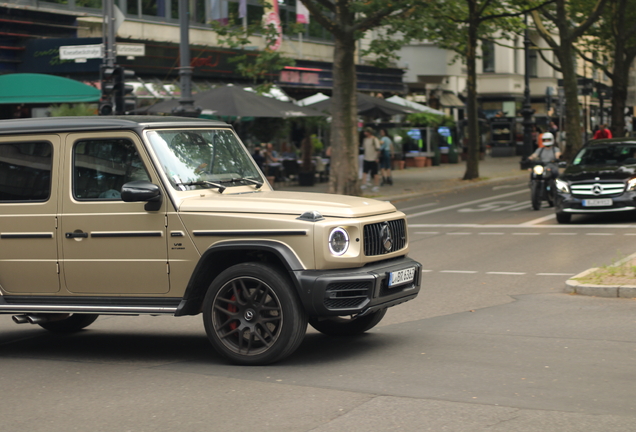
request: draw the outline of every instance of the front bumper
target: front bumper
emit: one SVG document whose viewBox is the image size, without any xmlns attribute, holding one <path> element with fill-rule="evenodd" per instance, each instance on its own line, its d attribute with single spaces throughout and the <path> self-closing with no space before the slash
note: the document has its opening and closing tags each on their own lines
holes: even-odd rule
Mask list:
<svg viewBox="0 0 636 432">
<path fill-rule="evenodd" d="M 370 264 L 357 269 L 311 270 L 295 271 L 294 275 L 298 284 L 301 300 L 308 314 L 312 316 L 339 316 L 357 314 L 366 314 L 376 310 L 396 305 L 415 298 L 419 292 L 421 283 L 421 264 L 407 257 L 403 257 Z M 413 281 L 393 287 L 388 286 L 389 273 L 414 267 L 415 273 Z"/>
<path fill-rule="evenodd" d="M 632 211 L 636 210 L 636 192 L 632 191 L 628 191 L 616 196 L 611 196 L 612 202 L 612 206 L 592 207 L 587 207 L 582 204 L 585 199 L 593 199 L 597 197 L 578 198 L 568 193 L 557 192 L 555 202 L 555 211 L 558 213 L 572 213 L 583 214 L 604 213 L 617 212 Z"/>
</svg>

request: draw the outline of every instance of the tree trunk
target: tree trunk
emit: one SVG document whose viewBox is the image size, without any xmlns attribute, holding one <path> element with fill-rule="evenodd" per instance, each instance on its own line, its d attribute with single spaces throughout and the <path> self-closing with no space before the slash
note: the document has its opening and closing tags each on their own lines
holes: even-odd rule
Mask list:
<svg viewBox="0 0 636 432">
<path fill-rule="evenodd" d="M 354 60 L 356 44 L 353 33 L 344 33 L 335 38 L 333 69 L 333 86 L 331 102 L 331 141 L 332 151 L 329 185 L 329 193 L 352 195 L 361 195 L 360 183 L 358 177 L 359 161 L 358 163 L 359 143 L 357 131 L 357 80 Z"/>
<path fill-rule="evenodd" d="M 563 151 L 564 159 L 569 160 L 582 147 L 582 134 L 580 108 L 578 98 L 578 88 L 574 53 L 570 44 L 562 40 L 561 46 L 556 52 L 560 62 L 562 70 L 564 91 L 566 107 L 566 120 L 565 124 L 566 138 L 566 145 Z"/>
<path fill-rule="evenodd" d="M 468 149 L 466 165 L 466 170 L 463 179 L 468 180 L 474 179 L 479 177 L 479 158 L 481 135 L 480 137 L 477 103 L 476 65 L 477 29 L 478 25 L 474 17 L 477 13 L 475 1 L 468 0 L 470 19 L 466 54 L 467 70 L 467 111 L 468 133 Z"/>
<path fill-rule="evenodd" d="M 626 101 L 628 94 L 628 85 L 629 67 L 625 68 L 622 64 L 619 66 L 620 62 L 616 58 L 613 73 L 612 90 L 611 124 L 611 132 L 614 137 L 621 137 L 625 136 L 625 113 Z"/>
</svg>

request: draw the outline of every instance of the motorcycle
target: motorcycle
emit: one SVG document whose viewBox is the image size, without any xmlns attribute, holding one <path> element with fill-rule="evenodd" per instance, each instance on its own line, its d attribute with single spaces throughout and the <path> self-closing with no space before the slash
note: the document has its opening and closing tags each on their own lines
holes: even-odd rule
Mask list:
<svg viewBox="0 0 636 432">
<path fill-rule="evenodd" d="M 535 210 L 539 210 L 543 201 L 547 201 L 550 207 L 554 207 L 555 193 L 555 180 L 558 175 L 558 167 L 556 163 L 552 162 L 545 163 L 541 162 L 536 162 L 532 168 L 529 184 L 531 195 L 532 208 Z"/>
</svg>

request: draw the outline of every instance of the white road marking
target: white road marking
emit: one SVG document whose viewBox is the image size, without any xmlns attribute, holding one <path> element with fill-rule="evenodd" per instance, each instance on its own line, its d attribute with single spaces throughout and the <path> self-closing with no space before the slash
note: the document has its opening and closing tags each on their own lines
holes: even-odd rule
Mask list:
<svg viewBox="0 0 636 432">
<path fill-rule="evenodd" d="M 542 217 L 523 223 L 522 225 L 536 225 L 549 220 L 555 219 L 555 214 L 552 214 Z"/>
<path fill-rule="evenodd" d="M 407 216 L 407 218 L 412 218 L 434 213 L 450 210 L 471 205 L 475 204 L 489 201 L 504 198 L 510 196 L 517 195 L 521 193 L 525 193 L 527 191 L 523 190 L 521 191 L 511 192 L 509 193 L 487 198 L 480 199 L 462 203 L 450 206 L 434 209 L 413 214 Z"/>
<path fill-rule="evenodd" d="M 615 234 L 613 233 L 587 233 L 584 235 L 595 236 L 612 236 Z"/>
<path fill-rule="evenodd" d="M 497 212 L 498 212 L 506 210 L 511 211 L 517 211 L 531 207 L 531 204 L 526 202 L 521 203 L 515 202 L 514 204 L 498 208 L 498 209 L 492 211 Z"/>
<path fill-rule="evenodd" d="M 506 233 L 500 232 L 482 232 L 477 234 L 481 235 L 503 235 Z"/>
<path fill-rule="evenodd" d="M 525 183 L 514 185 L 509 185 L 495 186 L 491 189 L 493 190 L 506 189 L 521 187 L 527 188 L 528 186 L 527 182 L 523 182 Z"/>
<path fill-rule="evenodd" d="M 548 235 L 556 235 L 554 236 L 558 235 L 567 236 L 578 235 L 578 233 L 548 233 Z"/>
<path fill-rule="evenodd" d="M 438 232 L 415 232 L 415 234 L 428 235 L 435 235 L 440 233 Z"/>
<path fill-rule="evenodd" d="M 573 273 L 538 273 L 535 275 L 540 276 L 573 276 L 577 274 Z"/>
<path fill-rule="evenodd" d="M 449 235 L 470 235 L 473 233 L 465 232 L 450 232 L 445 234 Z"/>
<path fill-rule="evenodd" d="M 524 275 L 527 273 L 523 272 L 486 272 L 486 274 L 499 275 Z"/>
<path fill-rule="evenodd" d="M 470 274 L 474 274 L 479 272 L 477 271 L 471 271 L 453 270 L 440 270 L 440 273 L 451 273 Z"/>
<path fill-rule="evenodd" d="M 542 233 L 512 233 L 512 235 L 539 235 Z"/>
</svg>

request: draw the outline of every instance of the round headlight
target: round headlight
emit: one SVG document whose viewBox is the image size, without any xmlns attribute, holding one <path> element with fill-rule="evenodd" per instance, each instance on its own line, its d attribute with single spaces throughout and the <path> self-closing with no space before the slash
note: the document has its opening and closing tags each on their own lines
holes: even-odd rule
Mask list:
<svg viewBox="0 0 636 432">
<path fill-rule="evenodd" d="M 535 165 L 533 168 L 534 173 L 537 175 L 542 175 L 544 171 L 544 166 L 540 165 Z"/>
<path fill-rule="evenodd" d="M 332 230 L 329 236 L 328 245 L 329 243 L 329 249 L 332 254 L 336 256 L 340 256 L 344 254 L 348 249 L 349 243 L 349 237 L 347 231 L 344 229 L 339 227 Z"/>
</svg>

